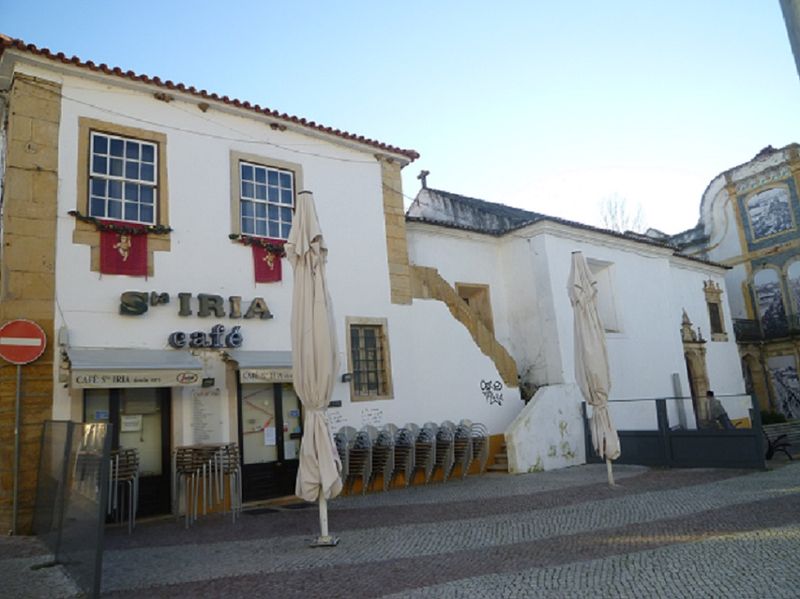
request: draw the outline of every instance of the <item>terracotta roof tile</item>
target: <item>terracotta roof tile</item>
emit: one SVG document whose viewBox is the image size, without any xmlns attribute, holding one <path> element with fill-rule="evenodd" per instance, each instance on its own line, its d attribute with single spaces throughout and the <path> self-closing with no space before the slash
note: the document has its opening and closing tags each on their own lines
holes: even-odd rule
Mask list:
<svg viewBox="0 0 800 599">
<path fill-rule="evenodd" d="M 47 48 L 40 48 L 36 46 L 0 33 L 0 56 L 8 48 L 22 51 L 57 62 L 71 64 L 97 72 L 146 83 L 171 90 L 175 90 L 205 99 L 217 101 L 278 119 L 290 122 L 351 141 L 367 145 L 387 152 L 401 155 L 412 161 L 418 158 L 419 154 L 411 149 L 404 149 L 369 138 L 319 124 L 313 121 L 291 115 L 227 96 L 223 96 L 180 83 L 175 83 L 170 80 L 163 81 L 157 76 L 152 77 L 129 70 L 125 71 L 118 67 L 109 67 L 106 63 L 96 64 L 92 60 L 84 61 L 76 56 L 68 57 L 62 52 L 55 53 Z"/>
</svg>

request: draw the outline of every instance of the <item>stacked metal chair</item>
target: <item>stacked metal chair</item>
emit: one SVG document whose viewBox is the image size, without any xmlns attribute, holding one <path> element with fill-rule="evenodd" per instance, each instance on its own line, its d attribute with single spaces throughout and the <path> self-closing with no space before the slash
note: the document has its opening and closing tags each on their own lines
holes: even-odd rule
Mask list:
<svg viewBox="0 0 800 599">
<path fill-rule="evenodd" d="M 382 475 L 382 481 L 383 491 L 388 491 L 391 476 L 394 470 L 395 453 L 394 436 L 390 431 L 384 430 L 379 430 L 373 426 L 365 426 L 364 431 L 369 435 L 372 449 L 372 461 L 369 484 L 370 489 L 378 474 Z"/>
<path fill-rule="evenodd" d="M 411 432 L 414 438 L 414 449 L 415 447 L 413 473 L 421 469 L 424 474 L 424 483 L 429 483 L 433 473 L 436 456 L 436 430 L 424 427 L 420 429 L 416 424 L 410 423 L 404 426 Z"/>
<path fill-rule="evenodd" d="M 185 527 L 196 520 L 198 515 L 198 496 L 200 488 L 200 481 L 202 473 L 197 469 L 193 448 L 189 447 L 178 447 L 173 454 L 173 512 L 177 517 L 179 513 L 178 505 L 182 494 L 185 500 Z"/>
<path fill-rule="evenodd" d="M 135 527 L 135 521 L 138 505 L 139 479 L 139 455 L 137 449 L 119 449 L 112 452 L 109 466 L 107 514 L 114 517 L 119 524 L 127 516 L 129 535 Z"/>
<path fill-rule="evenodd" d="M 178 447 L 173 454 L 173 513 L 179 514 L 178 503 L 182 495 L 185 500 L 185 527 L 196 521 L 201 512 L 205 514 L 221 505 L 226 513 L 228 504 L 231 509 L 233 520 L 241 513 L 242 501 L 242 477 L 238 446 L 233 444 Z"/>
<path fill-rule="evenodd" d="M 221 446 L 213 455 L 213 471 L 212 469 L 215 496 L 214 501 L 215 505 L 221 503 L 226 513 L 228 505 L 231 510 L 233 523 L 242 510 L 242 477 L 241 464 L 238 445 L 233 443 Z"/>
<path fill-rule="evenodd" d="M 416 439 L 413 433 L 407 428 L 398 428 L 392 424 L 388 424 L 384 426 L 384 430 L 394 438 L 394 451 L 393 468 L 389 476 L 389 483 L 393 482 L 396 475 L 402 473 L 405 487 L 409 486 L 413 477 L 415 461 L 415 443 Z"/>
</svg>

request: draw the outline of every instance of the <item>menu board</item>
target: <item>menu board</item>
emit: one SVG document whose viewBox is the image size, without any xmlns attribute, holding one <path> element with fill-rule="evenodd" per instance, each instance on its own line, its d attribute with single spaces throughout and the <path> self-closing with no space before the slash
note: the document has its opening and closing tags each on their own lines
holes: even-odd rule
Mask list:
<svg viewBox="0 0 800 599">
<path fill-rule="evenodd" d="M 217 388 L 211 389 L 204 389 L 200 388 L 191 390 L 192 411 L 191 416 L 191 427 L 193 435 L 193 442 L 197 444 L 215 442 L 219 442 L 221 435 L 221 423 L 217 415 L 220 411 L 221 390 Z"/>
</svg>

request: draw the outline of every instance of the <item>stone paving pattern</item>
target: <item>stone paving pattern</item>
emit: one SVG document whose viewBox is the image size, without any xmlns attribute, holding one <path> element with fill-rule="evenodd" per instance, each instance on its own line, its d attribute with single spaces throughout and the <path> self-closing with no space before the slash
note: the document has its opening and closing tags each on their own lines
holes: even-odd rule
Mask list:
<svg viewBox="0 0 800 599">
<path fill-rule="evenodd" d="M 789 463 L 761 472 L 714 469 L 667 470 L 615 465 L 616 489 L 606 485 L 605 465 L 589 465 L 553 472 L 514 476 L 492 474 L 432 485 L 332 500 L 329 515 L 331 529 L 341 540 L 339 547 L 310 549 L 308 543 L 319 531 L 315 505 L 295 509 L 267 507 L 247 510 L 235 524 L 220 515 L 206 516 L 187 530 L 175 519 L 141 522 L 132 536 L 122 527 L 107 530 L 104 563 L 104 597 L 348 597 L 435 598 L 508 597 L 800 597 L 800 463 Z M 78 593 L 59 567 L 31 571 L 27 566 L 47 560 L 47 554 L 31 539 L 0 540 L 0 580 L 10 579 L 14 597 L 75 597 Z"/>
</svg>

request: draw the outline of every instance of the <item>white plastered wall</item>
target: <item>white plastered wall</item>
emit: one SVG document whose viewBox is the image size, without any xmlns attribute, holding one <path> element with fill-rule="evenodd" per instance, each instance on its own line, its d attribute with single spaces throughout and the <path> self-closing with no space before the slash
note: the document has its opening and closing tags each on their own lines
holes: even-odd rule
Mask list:
<svg viewBox="0 0 800 599">
<path fill-rule="evenodd" d="M 495 365 L 479 351 L 464 327 L 453 319 L 443 303 L 415 301 L 412 306 L 394 306 L 390 301 L 380 165 L 368 147 L 361 151 L 314 137 L 269 128 L 269 122 L 216 110 L 200 111 L 194 102 L 178 98 L 169 103 L 154 100 L 149 87 L 143 91 L 76 77 L 56 75 L 44 69 L 27 67 L 34 75 L 59 79 L 63 86 L 59 164 L 56 287 L 56 327 L 66 327 L 71 347 L 168 349 L 167 338 L 172 331 L 208 331 L 216 324 L 242 326 L 243 350 L 290 350 L 291 267 L 284 259 L 282 283 L 254 284 L 251 249 L 230 241 L 230 152 L 234 151 L 302 165 L 303 187 L 314 192 L 320 221 L 329 249 L 328 276 L 339 343 L 340 374 L 347 371 L 346 317 L 387 317 L 394 386 L 394 399 L 351 402 L 349 383 L 337 381 L 332 399 L 343 406 L 330 412 L 336 424 L 361 425 L 469 419 L 486 424 L 491 433 L 501 433 L 522 405 L 517 390 L 503 386 L 489 401 L 481 391 L 481 381 L 500 381 Z M 78 127 L 79 116 L 166 134 L 171 251 L 154 253 L 155 273 L 149 278 L 101 275 L 90 271 L 89 246 L 72 243 L 74 219 L 66 213 L 76 208 Z M 237 439 L 235 385 L 218 349 L 196 352 L 205 365 L 203 375 L 216 380 L 209 390 L 173 388 L 173 445 L 197 442 L 191 423 L 198 400 L 215 412 L 210 427 L 213 442 Z M 269 320 L 198 317 L 196 300 L 192 299 L 192 316 L 178 317 L 179 292 L 242 296 L 244 310 L 252 298 L 263 297 L 275 318 Z M 168 292 L 171 303 L 150 308 L 144 316 L 119 316 L 120 295 L 125 291 Z M 59 384 L 54 397 L 54 418 L 82 419 L 81 392 Z"/>
</svg>

